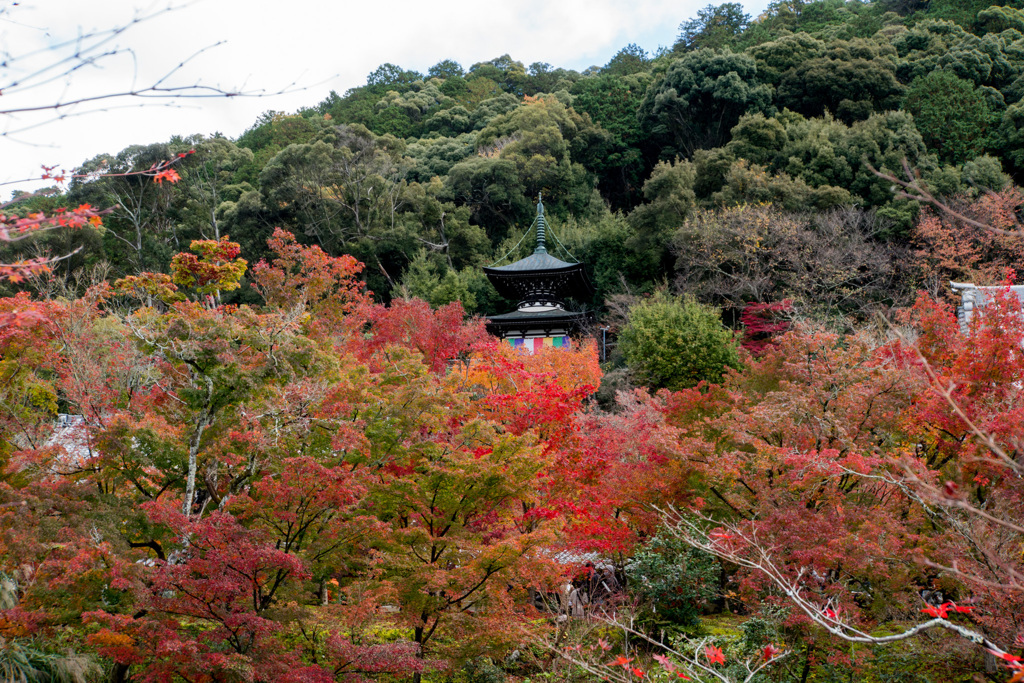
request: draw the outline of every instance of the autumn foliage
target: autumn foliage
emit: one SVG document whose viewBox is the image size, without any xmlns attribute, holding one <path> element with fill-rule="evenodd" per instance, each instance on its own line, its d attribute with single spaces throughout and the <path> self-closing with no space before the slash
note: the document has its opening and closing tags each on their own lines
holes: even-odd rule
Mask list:
<svg viewBox="0 0 1024 683">
<path fill-rule="evenodd" d="M 81 204 L 73 209 L 61 208 L 50 214 L 40 211 L 31 212 L 24 215 L 6 212 L 15 209 L 16 199 L 0 204 L 0 242 L 16 242 L 27 238 L 37 233 L 58 228 L 78 229 L 87 226 L 97 228 L 102 226 L 102 216 L 111 211 L 96 208 L 88 204 Z M 45 256 L 9 263 L 0 263 L 0 280 L 4 279 L 17 283 L 29 276 L 49 273 L 53 259 Z"/>
<path fill-rule="evenodd" d="M 376 305 L 357 279 L 362 265 L 349 257 L 333 257 L 278 230 L 269 241 L 273 256 L 249 270 L 260 304 L 226 305 L 216 300 L 246 272 L 237 245 L 225 239 L 195 243 L 168 275 L 152 274 L 94 286 L 77 298 L 15 297 L 0 300 L 0 398 L 3 402 L 0 492 L 0 570 L 15 592 L 0 612 L 0 637 L 11 642 L 67 641 L 136 680 L 356 681 L 383 675 L 418 676 L 450 669 L 485 652 L 498 657 L 553 627 L 535 611 L 530 594 L 555 595 L 585 568 L 553 562 L 555 552 L 594 553 L 621 569 L 681 514 L 703 532 L 701 547 L 738 560 L 720 588 L 734 609 L 788 605 L 778 583 L 789 581 L 815 612 L 785 611 L 783 634 L 744 654 L 712 639 L 650 659 L 593 642 L 591 670 L 636 681 L 664 672 L 685 680 L 744 661 L 752 669 L 842 655 L 821 624 L 862 629 L 929 619 L 984 630 L 998 656 L 1011 667 L 1024 579 L 1017 548 L 1021 502 L 1015 446 L 1023 438 L 1016 390 L 1024 379 L 1024 327 L 1015 296 L 998 297 L 963 333 L 948 306 L 922 297 L 907 319 L 917 336 L 887 341 L 763 321 L 764 344 L 718 383 L 676 390 L 622 392 L 615 412 L 601 412 L 589 401 L 602 377 L 592 342 L 526 356 L 490 336 L 455 303 L 435 309 L 415 298 Z M 738 561 L 770 552 L 771 573 Z"/>
<path fill-rule="evenodd" d="M 950 280 L 985 285 L 996 285 L 1003 280 L 1008 269 L 1018 275 L 1024 274 L 1024 244 L 1016 230 L 1016 216 L 1024 204 L 1024 196 L 1017 187 L 1011 186 L 997 193 L 984 194 L 973 201 L 966 198 L 958 198 L 952 205 L 957 214 L 937 213 L 930 209 L 925 209 L 915 227 L 915 262 L 926 281 L 944 284 Z"/>
<path fill-rule="evenodd" d="M 218 306 L 209 295 L 234 287 L 245 267 L 236 245 L 225 240 L 193 243 L 192 253 L 176 257 L 171 278 L 153 274 L 95 288 L 77 301 L 15 298 L 1 304 L 17 321 L 2 328 L 4 390 L 14 410 L 5 411 L 0 548 L 4 570 L 18 585 L 17 606 L 4 611 L 3 638 L 75 633 L 84 647 L 147 680 L 217 680 L 239 673 L 252 680 L 335 680 L 385 672 L 412 673 L 450 665 L 466 647 L 493 648 L 518 635 L 507 624 L 536 629 L 525 591 L 554 585 L 561 573 L 540 549 L 555 542 L 556 520 L 532 513 L 543 500 L 537 482 L 549 478 L 557 457 L 543 439 L 556 427 L 568 428 L 599 377 L 592 346 L 557 359 L 515 359 L 486 336 L 479 321 L 466 322 L 457 303 L 435 312 L 421 301 L 398 301 L 388 308 L 371 303 L 355 278 L 361 266 L 349 257 L 332 258 L 280 231 L 270 241 L 276 257 L 252 268 L 262 306 Z M 490 384 L 451 370 L 453 363 L 486 368 Z M 406 635 L 397 640 L 374 635 L 388 623 Z M 582 372 L 565 373 L 563 366 L 579 361 Z"/>
</svg>

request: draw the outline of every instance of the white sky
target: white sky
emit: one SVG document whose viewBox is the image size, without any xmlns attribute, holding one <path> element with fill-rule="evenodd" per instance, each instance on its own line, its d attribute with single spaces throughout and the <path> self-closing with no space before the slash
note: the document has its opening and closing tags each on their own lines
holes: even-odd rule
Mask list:
<svg viewBox="0 0 1024 683">
<path fill-rule="evenodd" d="M 291 0 L 270 3 L 259 0 L 194 0 L 163 14 L 167 1 L 137 0 L 0 0 L 0 46 L 7 64 L 0 64 L 0 165 L 0 183 L 39 176 L 41 163 L 71 169 L 99 153 L 116 153 L 128 145 L 166 141 L 173 135 L 222 133 L 237 138 L 265 110 L 291 111 L 320 102 L 332 89 L 339 93 L 364 83 L 368 73 L 386 61 L 421 72 L 445 58 L 455 59 L 465 67 L 506 54 L 525 64 L 540 62 L 580 70 L 605 63 L 624 45 L 635 42 L 650 51 L 674 41 L 678 25 L 712 0 L 433 0 Z M 207 47 L 166 84 L 181 87 L 198 83 L 227 89 L 275 92 L 297 83 L 304 91 L 258 98 L 151 100 L 112 100 L 60 110 L 69 116 L 57 120 L 55 111 L 11 114 L 10 110 L 37 107 L 153 84 L 182 61 Z M 157 13 L 155 17 L 127 28 L 104 47 L 130 51 L 80 68 L 70 77 L 29 88 L 31 74 L 54 65 L 74 52 L 54 47 L 83 34 L 129 25 L 134 17 Z M 745 9 L 755 16 L 767 6 L 767 0 L 747 0 Z M 38 184 L 0 185 L 0 193 L 37 188 Z"/>
</svg>

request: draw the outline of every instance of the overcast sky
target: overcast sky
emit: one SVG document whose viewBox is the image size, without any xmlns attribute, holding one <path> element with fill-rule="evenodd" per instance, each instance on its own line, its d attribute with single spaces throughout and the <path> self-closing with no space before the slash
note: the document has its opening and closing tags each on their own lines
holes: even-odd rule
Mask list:
<svg viewBox="0 0 1024 683">
<path fill-rule="evenodd" d="M 332 89 L 340 93 L 364 83 L 368 73 L 386 61 L 421 72 L 445 58 L 455 59 L 465 67 L 506 54 L 525 64 L 540 62 L 580 70 L 605 63 L 622 47 L 633 42 L 650 51 L 673 42 L 680 22 L 693 16 L 710 0 L 433 0 L 290 0 L 272 3 L 255 0 L 196 0 L 165 13 L 165 2 L 117 0 L 0 0 L 0 43 L 7 64 L 0 65 L 0 132 L 0 183 L 39 176 L 41 163 L 70 169 L 101 153 L 116 153 L 128 145 L 165 141 L 174 135 L 222 133 L 236 138 L 265 110 L 291 111 L 320 102 Z M 152 85 L 189 57 L 194 57 L 164 84 L 169 86 L 208 85 L 233 90 L 273 92 L 305 88 L 289 94 L 261 97 L 161 100 L 109 100 L 62 109 L 63 119 L 53 109 L 11 115 L 10 110 L 37 107 Z M 83 35 L 82 45 L 91 45 L 89 36 L 126 26 L 91 56 L 119 48 L 124 52 L 81 66 L 69 77 L 61 76 L 63 61 L 74 55 L 73 40 Z M 743 3 L 754 17 L 764 9 L 768 0 L 755 0 Z M 31 189 L 32 185 L 5 185 L 0 190 Z M 133 18 L 152 15 L 150 19 L 133 24 Z"/>
</svg>

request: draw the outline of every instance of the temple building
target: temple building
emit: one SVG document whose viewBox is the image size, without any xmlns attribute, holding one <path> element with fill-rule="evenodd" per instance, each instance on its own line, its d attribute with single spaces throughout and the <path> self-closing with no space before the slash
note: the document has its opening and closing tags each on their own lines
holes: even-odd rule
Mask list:
<svg viewBox="0 0 1024 683">
<path fill-rule="evenodd" d="M 587 314 L 565 309 L 568 298 L 586 302 L 593 294 L 594 290 L 586 274 L 582 263 L 562 261 L 547 252 L 547 227 L 542 200 L 538 196 L 537 213 L 530 230 L 536 234 L 536 248 L 531 255 L 507 265 L 485 267 L 484 272 L 501 296 L 519 301 L 516 311 L 487 317 L 487 329 L 491 334 L 507 340 L 514 347 L 523 348 L 531 353 L 545 346 L 569 347 L 571 337 L 581 335 L 590 319 Z M 567 258 L 574 258 L 563 248 Z"/>
<path fill-rule="evenodd" d="M 950 282 L 951 288 L 961 295 L 961 305 L 957 307 L 957 315 L 962 332 L 966 334 L 969 328 L 969 324 L 975 313 L 983 309 L 993 297 L 1006 292 L 1016 297 L 1021 302 L 1022 310 L 1024 310 L 1024 286 L 1019 285 L 1009 286 L 1004 285 L 994 286 L 978 286 L 972 283 L 964 283 Z"/>
</svg>

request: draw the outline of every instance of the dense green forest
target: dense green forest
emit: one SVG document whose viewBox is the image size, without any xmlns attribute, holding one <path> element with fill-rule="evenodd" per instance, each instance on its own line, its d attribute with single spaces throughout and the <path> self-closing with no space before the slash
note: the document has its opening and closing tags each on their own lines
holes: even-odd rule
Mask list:
<svg viewBox="0 0 1024 683">
<path fill-rule="evenodd" d="M 267 112 L 237 139 L 195 136 L 133 147 L 85 161 L 65 195 L 35 200 L 35 205 L 73 204 L 118 205 L 102 232 L 53 233 L 18 249 L 56 254 L 82 248 L 59 267 L 65 273 L 106 263 L 106 278 L 168 268 L 170 257 L 194 239 L 230 235 L 256 261 L 274 227 L 283 227 L 332 254 L 349 253 L 367 264 L 364 278 L 380 301 L 408 293 L 438 306 L 458 299 L 473 314 L 507 309 L 479 269 L 512 251 L 531 219 L 534 198 L 541 190 L 561 243 L 587 266 L 596 287 L 594 299 L 580 304 L 603 312 L 617 295 L 639 295 L 667 285 L 723 308 L 731 322 L 745 303 L 790 300 L 803 315 L 830 320 L 863 320 L 874 311 L 905 304 L 921 286 L 936 292 L 950 277 L 986 280 L 968 255 L 962 262 L 935 256 L 946 243 L 980 240 L 953 224 L 922 231 L 923 206 L 894 195 L 892 183 L 873 174 L 872 167 L 901 175 L 904 158 L 935 194 L 972 211 L 986 188 L 1015 203 L 1014 182 L 1024 180 L 1024 3 L 993 7 L 975 0 L 880 0 L 873 2 L 778 0 L 755 19 L 737 3 L 709 6 L 681 25 L 677 43 L 654 54 L 629 44 L 604 65 L 577 72 L 538 62 L 526 66 L 507 54 L 469 67 L 444 59 L 422 74 L 384 63 L 362 85 L 294 113 Z M 181 183 L 154 185 L 146 178 L 117 176 L 195 149 L 180 165 Z M 971 252 L 1020 271 L 1017 245 L 982 239 Z"/>
</svg>

